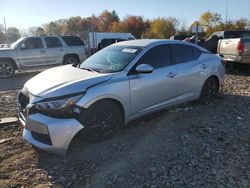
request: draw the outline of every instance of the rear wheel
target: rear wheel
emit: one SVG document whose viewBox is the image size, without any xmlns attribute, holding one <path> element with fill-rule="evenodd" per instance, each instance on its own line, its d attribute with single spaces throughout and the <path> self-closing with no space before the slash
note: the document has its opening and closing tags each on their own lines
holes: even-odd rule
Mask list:
<svg viewBox="0 0 250 188">
<path fill-rule="evenodd" d="M 13 63 L 6 61 L 8 62 L 0 62 L 0 78 L 8 78 L 14 75 L 15 71 L 15 67 L 14 67 Z"/>
<path fill-rule="evenodd" d="M 82 133 L 82 137 L 83 136 L 85 140 L 92 142 L 96 142 L 104 140 L 114 135 L 122 124 L 122 116 L 121 111 L 117 104 L 115 102 L 108 100 L 104 100 L 96 103 L 89 107 L 84 113 L 83 117 L 81 117 L 83 124 L 85 128 Z"/>
<path fill-rule="evenodd" d="M 219 85 L 216 79 L 212 77 L 208 79 L 207 79 L 203 86 L 200 96 L 200 102 L 203 104 L 208 104 L 218 95 L 219 91 Z"/>
<path fill-rule="evenodd" d="M 75 56 L 68 56 L 66 57 L 65 57 L 63 65 L 64 63 L 64 65 L 71 64 L 74 66 L 78 65 L 79 63 L 78 57 L 77 59 Z"/>
</svg>

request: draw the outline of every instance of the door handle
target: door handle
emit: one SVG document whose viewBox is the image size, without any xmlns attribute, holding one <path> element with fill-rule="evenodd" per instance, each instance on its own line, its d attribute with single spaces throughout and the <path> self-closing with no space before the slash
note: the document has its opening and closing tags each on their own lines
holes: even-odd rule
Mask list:
<svg viewBox="0 0 250 188">
<path fill-rule="evenodd" d="M 42 53 L 43 53 L 47 52 L 44 50 L 39 51 Z"/>
<path fill-rule="evenodd" d="M 61 49 L 60 48 L 60 52 L 63 52 L 65 50 Z"/>
<path fill-rule="evenodd" d="M 169 72 L 167 76 L 167 77 L 172 78 L 174 78 L 177 74 L 178 73 L 170 72 Z"/>
<path fill-rule="evenodd" d="M 206 69 L 207 67 L 207 65 L 206 64 L 202 64 L 201 67 L 202 69 Z"/>
</svg>

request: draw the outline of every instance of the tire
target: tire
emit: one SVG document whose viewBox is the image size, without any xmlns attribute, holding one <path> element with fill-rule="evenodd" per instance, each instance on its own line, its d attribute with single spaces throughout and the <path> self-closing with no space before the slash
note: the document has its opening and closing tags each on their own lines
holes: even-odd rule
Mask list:
<svg viewBox="0 0 250 188">
<path fill-rule="evenodd" d="M 75 56 L 68 56 L 66 57 L 65 58 L 63 64 L 65 65 L 72 64 L 74 66 L 78 65 L 79 63 L 78 57 L 77 59 Z"/>
<path fill-rule="evenodd" d="M 5 62 L 0 62 L 0 78 L 8 78 L 14 75 L 15 73 L 15 68 L 13 64 L 13 63 L 7 61 Z"/>
<path fill-rule="evenodd" d="M 200 93 L 200 98 L 199 100 L 201 104 L 208 104 L 215 99 L 216 95 L 217 96 L 219 92 L 219 85 L 216 79 L 212 77 L 211 77 L 207 79 L 202 88 L 201 95 Z"/>
<path fill-rule="evenodd" d="M 114 102 L 110 100 L 103 100 L 96 103 L 91 106 L 84 112 L 83 113 L 83 117 L 80 117 L 81 121 L 85 127 L 81 133 L 81 135 L 86 141 L 91 142 L 99 142 L 107 139 L 113 136 L 121 126 L 122 122 L 122 114 L 120 109 L 118 105 Z"/>
</svg>

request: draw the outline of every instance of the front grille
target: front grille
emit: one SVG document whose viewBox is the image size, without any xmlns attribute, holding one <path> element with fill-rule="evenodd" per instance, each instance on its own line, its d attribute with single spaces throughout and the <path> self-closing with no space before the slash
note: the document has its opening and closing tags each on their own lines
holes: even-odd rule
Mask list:
<svg viewBox="0 0 250 188">
<path fill-rule="evenodd" d="M 22 109 L 25 109 L 26 107 L 29 103 L 29 96 L 27 96 L 21 92 L 19 92 L 18 97 L 18 101 L 20 105 L 21 110 Z"/>
<path fill-rule="evenodd" d="M 35 140 L 43 143 L 48 145 L 52 145 L 52 143 L 49 135 L 45 134 L 38 133 L 33 131 L 31 131 L 32 136 Z"/>
</svg>

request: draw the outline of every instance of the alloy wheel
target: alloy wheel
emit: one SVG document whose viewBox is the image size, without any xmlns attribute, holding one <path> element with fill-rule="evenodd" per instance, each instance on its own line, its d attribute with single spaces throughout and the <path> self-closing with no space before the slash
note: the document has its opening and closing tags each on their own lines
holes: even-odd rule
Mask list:
<svg viewBox="0 0 250 188">
<path fill-rule="evenodd" d="M 14 67 L 9 63 L 0 63 L 0 77 L 3 78 L 7 78 L 13 75 L 14 73 Z"/>
</svg>

